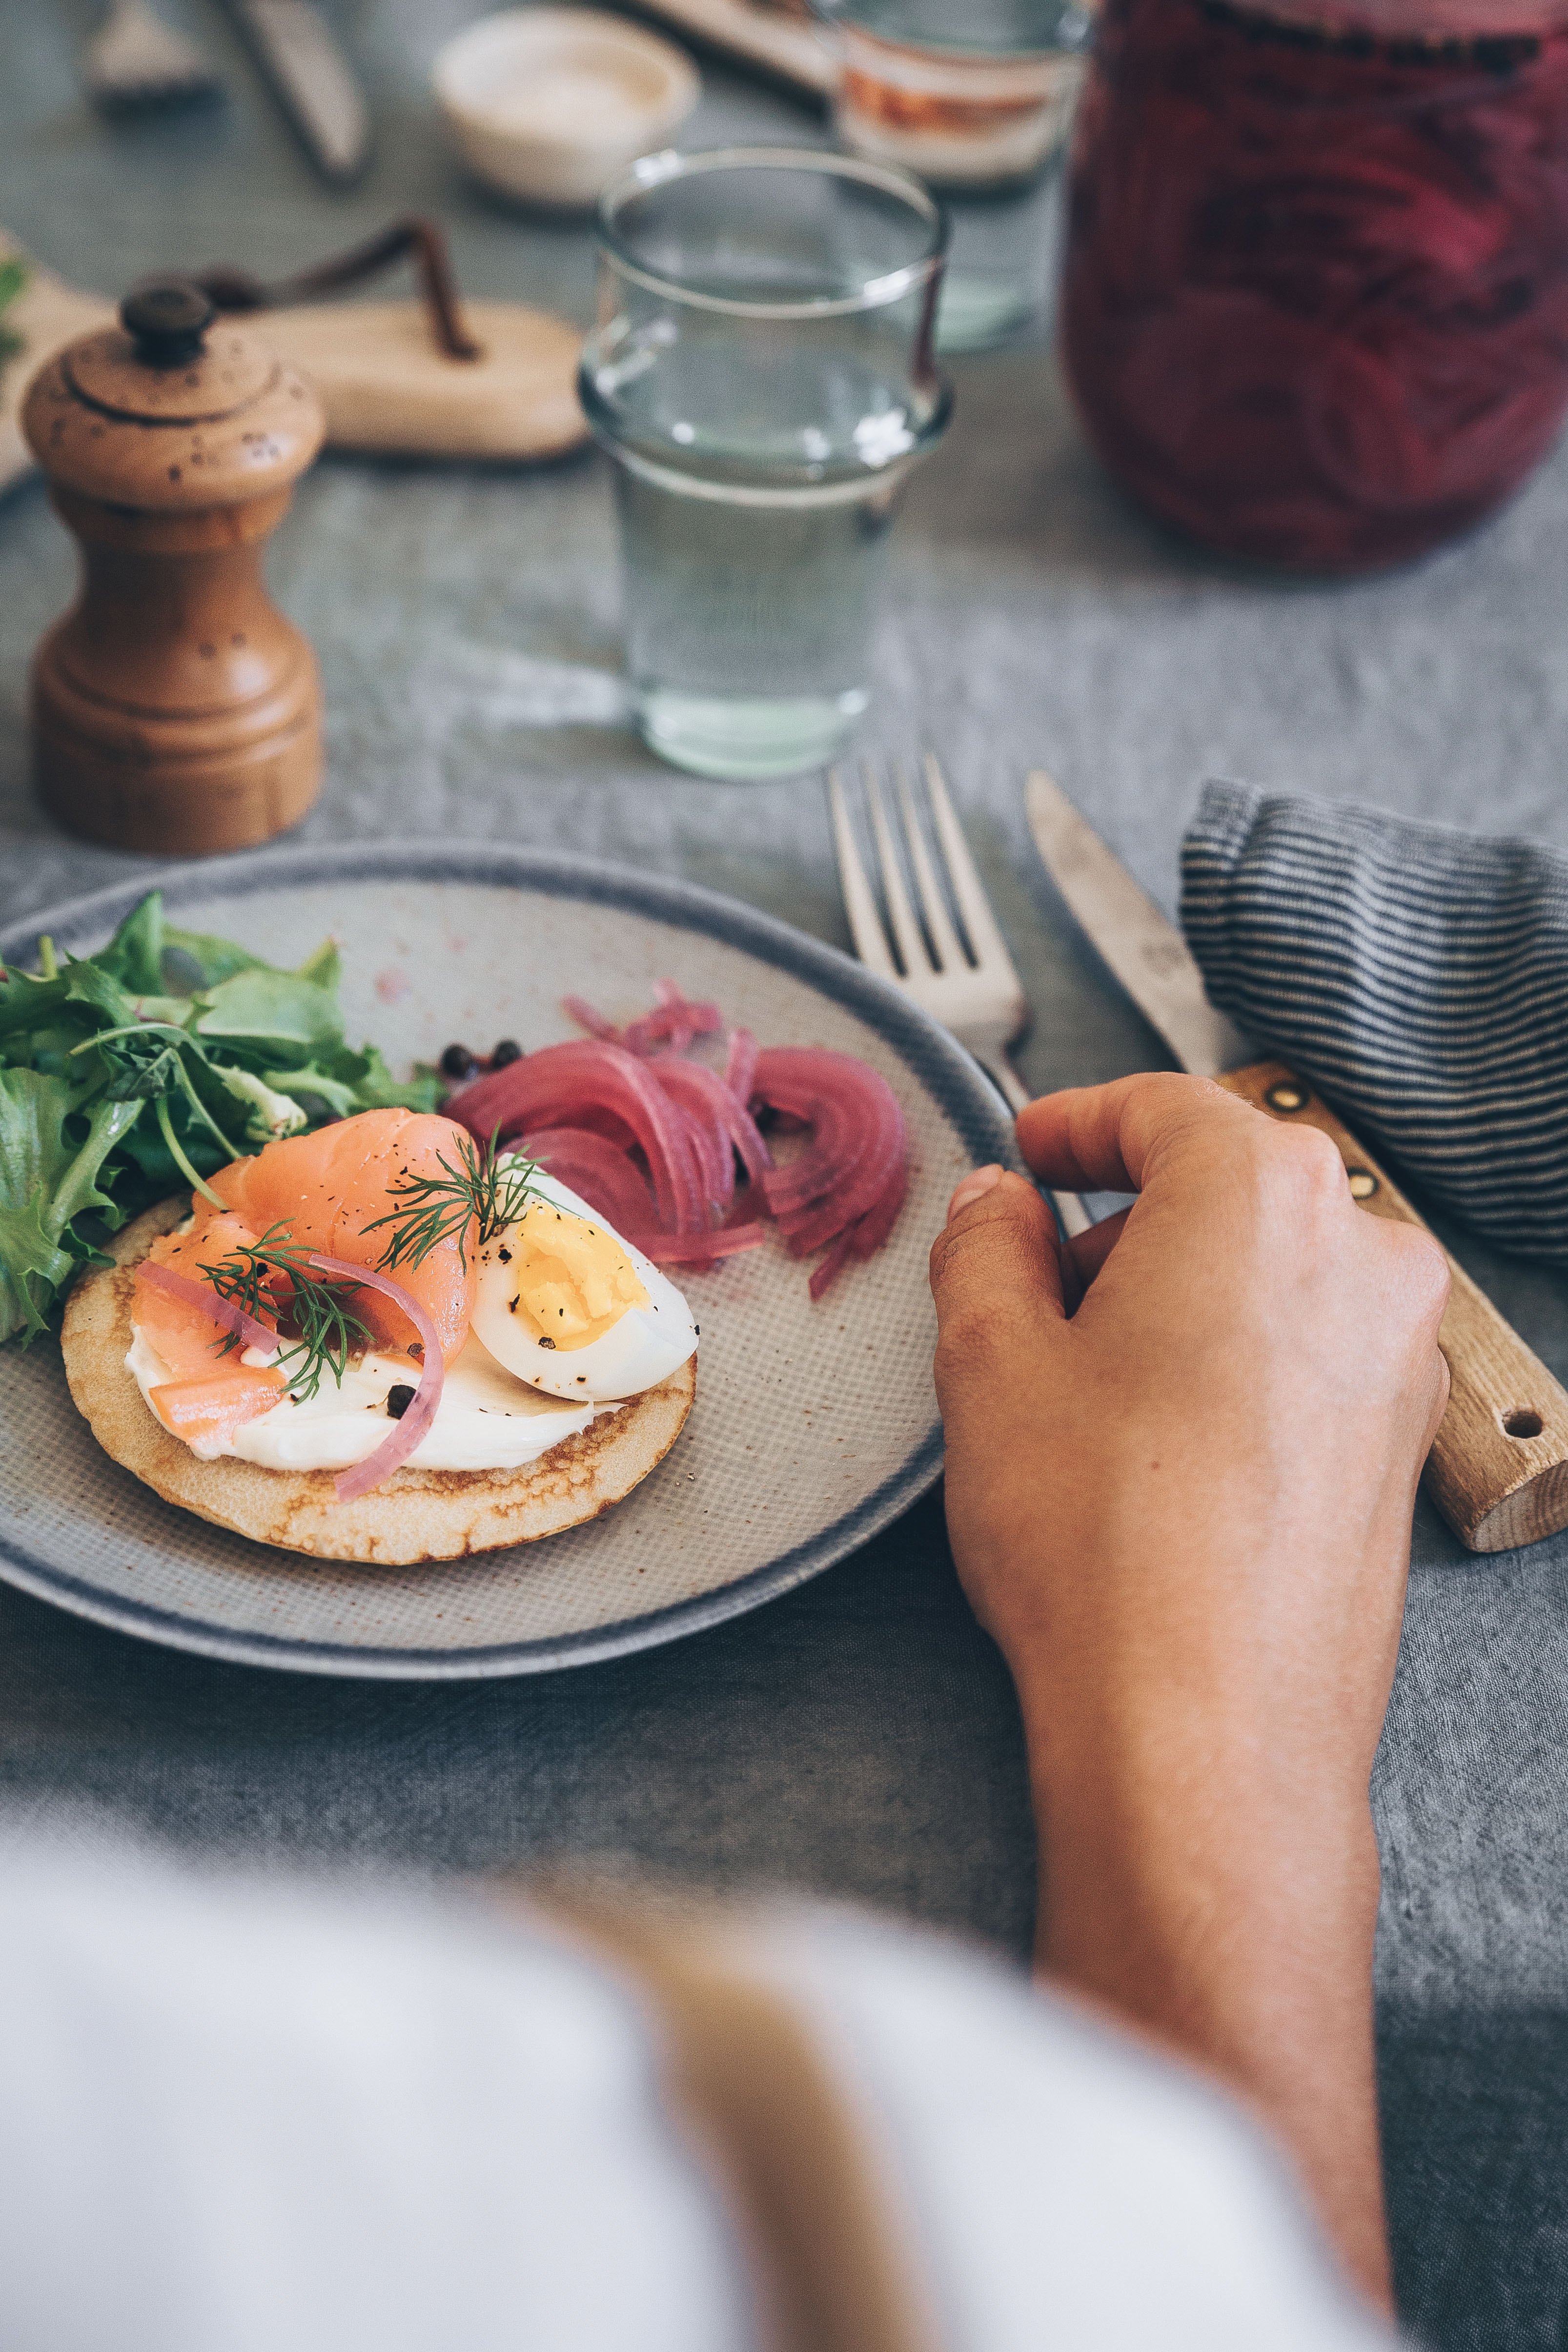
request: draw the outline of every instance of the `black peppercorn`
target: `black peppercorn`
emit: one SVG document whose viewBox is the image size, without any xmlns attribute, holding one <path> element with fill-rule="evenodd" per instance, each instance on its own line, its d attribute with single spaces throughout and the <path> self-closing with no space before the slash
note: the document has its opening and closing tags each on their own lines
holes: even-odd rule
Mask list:
<svg viewBox="0 0 1568 2352">
<path fill-rule="evenodd" d="M 506 1038 L 498 1042 L 493 1048 L 490 1059 L 491 1069 L 501 1068 L 522 1057 L 523 1049 L 515 1039 Z"/>
<path fill-rule="evenodd" d="M 476 1057 L 467 1046 L 458 1042 L 447 1045 L 441 1055 L 438 1066 L 443 1076 L 455 1081 L 459 1081 L 468 1076 L 476 1066 Z"/>
<path fill-rule="evenodd" d="M 390 1418 L 401 1419 L 415 1398 L 416 1391 L 411 1385 L 399 1383 L 391 1387 L 386 1399 L 386 1410 Z"/>
</svg>

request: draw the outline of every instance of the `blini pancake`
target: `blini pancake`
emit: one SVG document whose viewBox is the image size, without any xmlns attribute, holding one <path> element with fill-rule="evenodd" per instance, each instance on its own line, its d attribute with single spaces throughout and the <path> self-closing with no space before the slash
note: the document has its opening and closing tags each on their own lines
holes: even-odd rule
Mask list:
<svg viewBox="0 0 1568 2352">
<path fill-rule="evenodd" d="M 164 1498 L 216 1524 L 262 1543 L 320 1557 L 395 1566 L 459 1558 L 538 1540 L 600 1516 L 620 1502 L 663 1460 L 684 1424 L 696 1393 L 695 1358 L 654 1389 L 597 1416 L 589 1429 L 567 1437 L 533 1463 L 501 1471 L 435 1471 L 402 1466 L 375 1489 L 347 1504 L 336 1501 L 333 1472 L 278 1471 L 229 1456 L 204 1462 L 165 1429 L 147 1406 L 125 1360 L 131 1347 L 134 1271 L 155 1240 L 184 1220 L 189 1202 L 178 1196 L 146 1211 L 107 1245 L 114 1264 L 84 1276 L 68 1300 L 61 1348 L 71 1396 L 107 1454 Z"/>
</svg>

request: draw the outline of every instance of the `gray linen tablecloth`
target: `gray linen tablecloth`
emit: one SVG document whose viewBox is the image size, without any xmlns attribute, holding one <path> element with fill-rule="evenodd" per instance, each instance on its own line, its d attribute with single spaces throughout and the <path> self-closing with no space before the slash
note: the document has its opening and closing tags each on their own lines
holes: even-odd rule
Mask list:
<svg viewBox="0 0 1568 2352">
<path fill-rule="evenodd" d="M 72 1800 L 188 1846 L 288 1862 L 467 1870 L 556 1856 L 627 1857 L 720 1887 L 776 1878 L 1026 1950 L 1033 1905 L 1031 1832 L 1018 1725 L 1005 1672 L 962 1603 L 933 1498 L 858 1558 L 766 1612 L 671 1649 L 593 1670 L 508 1684 L 391 1687 L 235 1669 L 145 1647 L 0 1590 L 0 1784 L 16 1808 Z M 1100 475 L 1070 418 L 1043 326 L 1031 341 L 957 365 L 958 422 L 903 513 L 868 741 L 942 755 L 1037 1013 L 1024 1066 L 1039 1089 L 1160 1063 L 1158 1045 L 1075 934 L 1028 846 L 1019 800 L 1026 766 L 1047 762 L 1159 900 L 1174 904 L 1177 841 L 1203 776 L 1215 772 L 1568 844 L 1563 752 L 1568 709 L 1568 457 L 1560 454 L 1510 510 L 1470 541 L 1402 576 L 1342 587 L 1279 584 L 1205 562 L 1143 521 Z M 1444 2347 L 1557 2347 L 1568 2315 L 1568 1833 L 1563 1798 L 1568 1540 L 1489 1560 L 1468 1559 L 1423 1506 L 1400 1669 L 1375 1787 L 1386 1874 L 1378 1988 L 1391 2193 L 1405 2315 Z M 742 790 L 685 782 L 645 755 L 619 720 L 614 530 L 604 462 L 593 456 L 531 474 L 327 459 L 303 485 L 271 563 L 276 593 L 318 646 L 327 692 L 330 775 L 307 839 L 396 833 L 562 844 L 702 880 L 847 947 L 824 812 L 813 784 Z M 68 277 L 117 294 L 141 270 L 222 259 L 282 273 L 416 205 L 447 220 L 465 285 L 589 316 L 592 270 L 582 229 L 511 215 L 467 184 L 445 152 L 423 89 L 429 53 L 472 8 L 457 0 L 385 0 L 344 18 L 372 85 L 381 139 L 374 172 L 352 197 L 321 192 L 210 5 L 165 5 L 235 68 L 228 115 L 109 130 L 80 104 L 73 53 L 98 8 L 0 0 L 0 222 Z M 28 788 L 23 701 L 29 649 L 70 591 L 69 547 L 35 483 L 0 505 L 0 919 L 137 871 L 138 861 L 69 842 L 41 818 Z M 1463 1258 L 1560 1374 L 1568 1378 L 1568 1285 L 1453 1236 Z M 826 134 L 795 102 L 714 68 L 688 143 Z"/>
</svg>

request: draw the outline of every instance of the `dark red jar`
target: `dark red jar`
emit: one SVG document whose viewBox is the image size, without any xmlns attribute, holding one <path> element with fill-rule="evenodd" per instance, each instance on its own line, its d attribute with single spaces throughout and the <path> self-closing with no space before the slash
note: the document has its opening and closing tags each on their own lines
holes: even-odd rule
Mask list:
<svg viewBox="0 0 1568 2352">
<path fill-rule="evenodd" d="M 1108 466 L 1147 507 L 1213 549 L 1295 568 L 1355 572 L 1410 559 L 1478 520 L 1514 491 L 1552 445 L 1568 405 L 1568 0 L 1331 0 L 1305 14 L 1299 0 L 1266 10 L 1219 0 L 1107 0 L 1076 133 L 1063 320 L 1067 370 L 1089 432 Z"/>
</svg>

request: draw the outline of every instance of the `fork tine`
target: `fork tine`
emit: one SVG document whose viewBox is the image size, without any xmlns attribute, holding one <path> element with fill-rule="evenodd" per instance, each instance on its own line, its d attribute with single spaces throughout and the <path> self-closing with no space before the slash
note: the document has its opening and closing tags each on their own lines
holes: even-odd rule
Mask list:
<svg viewBox="0 0 1568 2352">
<path fill-rule="evenodd" d="M 963 972 L 968 962 L 949 915 L 945 898 L 938 882 L 925 835 L 917 814 L 907 764 L 900 759 L 893 763 L 903 827 L 925 927 L 933 946 L 937 963 L 944 972 Z"/>
<path fill-rule="evenodd" d="M 871 761 L 862 762 L 863 777 L 880 868 L 880 878 L 895 940 L 907 976 L 915 976 L 931 970 L 931 961 L 905 888 L 895 843 L 887 815 L 878 773 Z"/>
<path fill-rule="evenodd" d="M 928 753 L 923 763 L 938 837 L 943 849 L 953 893 L 978 966 L 992 965 L 1016 978 L 1011 960 L 950 800 L 940 767 L 933 754 Z"/>
<path fill-rule="evenodd" d="M 888 945 L 878 907 L 854 838 L 838 769 L 832 769 L 827 778 L 836 848 L 843 896 L 857 954 L 863 964 L 887 977 L 896 979 L 900 976 Z"/>
</svg>

